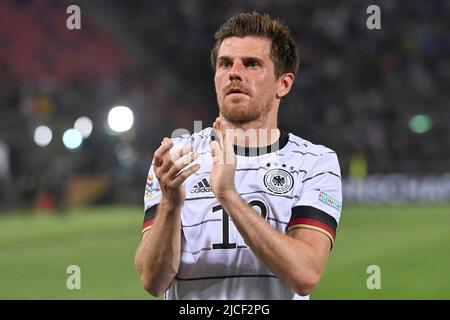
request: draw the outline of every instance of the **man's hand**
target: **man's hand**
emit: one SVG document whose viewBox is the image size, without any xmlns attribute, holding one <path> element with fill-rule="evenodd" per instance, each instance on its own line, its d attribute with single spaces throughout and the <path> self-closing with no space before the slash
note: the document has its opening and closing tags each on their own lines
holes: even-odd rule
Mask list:
<svg viewBox="0 0 450 320">
<path fill-rule="evenodd" d="M 164 138 L 162 144 L 154 153 L 154 168 L 155 174 L 160 184 L 163 196 L 161 202 L 165 201 L 173 208 L 181 207 L 185 197 L 185 191 L 182 184 L 186 179 L 200 168 L 200 164 L 196 164 L 184 170 L 182 170 L 198 158 L 198 153 L 192 152 L 192 145 L 189 145 L 182 148 L 174 153 L 169 152 L 173 145 L 173 141 L 168 138 Z"/>
<path fill-rule="evenodd" d="M 217 199 L 220 201 L 233 193 L 236 193 L 235 184 L 235 175 L 237 160 L 233 147 L 232 140 L 233 136 L 231 131 L 228 127 L 226 121 L 219 117 L 214 123 L 213 127 L 217 133 L 220 141 L 213 141 L 210 146 L 213 160 L 212 168 L 210 178 L 210 184 Z"/>
</svg>

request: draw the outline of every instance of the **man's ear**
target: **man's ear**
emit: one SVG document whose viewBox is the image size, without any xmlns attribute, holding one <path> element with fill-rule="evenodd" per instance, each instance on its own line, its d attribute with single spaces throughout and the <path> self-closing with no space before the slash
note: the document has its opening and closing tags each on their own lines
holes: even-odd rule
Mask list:
<svg viewBox="0 0 450 320">
<path fill-rule="evenodd" d="M 291 89 L 292 86 L 295 78 L 293 74 L 291 73 L 287 73 L 282 75 L 281 75 L 279 79 L 277 81 L 279 85 L 278 84 L 278 89 L 276 93 L 276 97 L 281 99 L 283 97 L 287 95 Z"/>
</svg>

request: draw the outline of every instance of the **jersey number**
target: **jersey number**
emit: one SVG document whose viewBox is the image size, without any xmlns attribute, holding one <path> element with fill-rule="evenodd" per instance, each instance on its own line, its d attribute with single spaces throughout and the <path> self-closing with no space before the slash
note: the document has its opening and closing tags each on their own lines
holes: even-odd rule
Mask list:
<svg viewBox="0 0 450 320">
<path fill-rule="evenodd" d="M 223 241 L 220 243 L 213 243 L 212 246 L 213 249 L 233 249 L 237 247 L 236 243 L 230 243 L 229 236 L 229 216 L 227 212 L 223 208 L 220 204 L 212 208 L 212 213 L 222 210 L 222 237 Z M 265 220 L 267 216 L 267 207 L 262 201 L 258 200 L 254 200 L 248 203 L 252 207 L 258 207 L 260 210 L 260 214 Z"/>
</svg>

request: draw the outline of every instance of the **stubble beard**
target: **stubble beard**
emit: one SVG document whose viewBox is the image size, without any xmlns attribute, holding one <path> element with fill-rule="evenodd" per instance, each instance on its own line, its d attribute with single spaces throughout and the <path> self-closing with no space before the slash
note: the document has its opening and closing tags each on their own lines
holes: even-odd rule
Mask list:
<svg viewBox="0 0 450 320">
<path fill-rule="evenodd" d="M 258 106 L 251 102 L 248 103 L 232 100 L 228 102 L 219 103 L 219 109 L 221 114 L 228 122 L 238 124 L 242 124 L 249 123 L 261 120 L 267 117 L 267 115 L 270 110 L 269 105 Z"/>
</svg>

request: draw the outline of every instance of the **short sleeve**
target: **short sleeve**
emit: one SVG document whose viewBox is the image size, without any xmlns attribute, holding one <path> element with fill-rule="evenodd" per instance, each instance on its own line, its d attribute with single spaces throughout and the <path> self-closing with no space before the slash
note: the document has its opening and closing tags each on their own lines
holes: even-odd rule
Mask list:
<svg viewBox="0 0 450 320">
<path fill-rule="evenodd" d="M 145 188 L 144 199 L 144 209 L 145 213 L 144 216 L 144 220 L 142 228 L 142 233 L 149 229 L 153 224 L 156 217 L 156 213 L 158 205 L 161 200 L 161 189 L 155 174 L 153 164 L 154 166 L 154 161 L 153 161 L 148 172 Z"/>
<path fill-rule="evenodd" d="M 298 191 L 297 198 L 292 208 L 291 217 L 286 231 L 296 228 L 304 228 L 316 230 L 323 233 L 329 237 L 333 246 L 336 235 L 336 230 L 340 218 L 342 206 L 342 187 L 340 167 L 336 153 L 332 152 L 328 152 L 319 158 L 308 173 L 303 177 L 301 189 Z"/>
<path fill-rule="evenodd" d="M 145 189 L 144 198 L 144 209 L 145 211 L 144 220 L 142 228 L 142 233 L 149 229 L 153 224 L 156 218 L 158 206 L 161 201 L 162 195 L 160 185 L 156 177 L 154 170 L 154 158 L 148 172 Z M 185 135 L 172 139 L 174 144 L 170 152 L 176 152 L 185 146 L 192 141 L 190 135 Z"/>
</svg>

